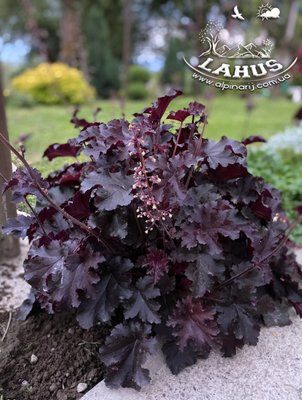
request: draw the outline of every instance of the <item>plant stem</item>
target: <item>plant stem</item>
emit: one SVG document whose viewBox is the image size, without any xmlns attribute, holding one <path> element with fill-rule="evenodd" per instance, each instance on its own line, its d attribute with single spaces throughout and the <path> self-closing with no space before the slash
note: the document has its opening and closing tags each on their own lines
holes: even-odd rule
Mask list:
<svg viewBox="0 0 302 400">
<path fill-rule="evenodd" d="M 4 176 L 0 171 L 0 176 L 6 184 L 7 183 L 9 182 L 7 178 L 5 177 Z"/>
<path fill-rule="evenodd" d="M 144 236 L 144 233 L 140 224 L 137 217 L 135 209 L 133 204 L 132 202 L 131 207 L 132 211 L 134 216 L 134 218 L 136 222 L 136 224 L 142 237 Z"/>
<path fill-rule="evenodd" d="M 48 236 L 39 218 L 37 214 L 27 199 L 26 195 L 25 197 L 25 201 L 27 205 L 28 206 L 35 217 L 39 225 L 45 236 Z"/>
<path fill-rule="evenodd" d="M 174 158 L 176 154 L 177 148 L 179 143 L 181 131 L 183 126 L 183 121 L 182 121 L 179 128 L 177 135 L 177 139 L 176 142 L 172 156 L 172 158 Z"/>
<path fill-rule="evenodd" d="M 195 158 L 196 156 L 199 152 L 201 148 L 203 140 L 203 138 L 206 126 L 207 120 L 205 114 L 205 122 L 204 120 L 202 131 L 199 139 L 195 150 L 194 154 Z M 194 167 L 192 166 L 189 173 L 188 177 L 185 184 L 185 189 L 188 190 L 189 184 L 191 180 L 194 171 Z"/>
<path fill-rule="evenodd" d="M 201 148 L 203 140 L 205 130 L 207 123 L 207 119 L 206 115 L 204 115 L 205 119 L 203 125 L 202 131 L 196 148 L 195 153 L 194 155 L 196 156 L 199 152 Z"/>
<path fill-rule="evenodd" d="M 12 312 L 10 312 L 9 315 L 9 317 L 7 325 L 4 333 L 1 339 L 1 340 L 3 343 L 7 335 L 12 319 Z"/>
<path fill-rule="evenodd" d="M 26 160 L 9 142 L 0 132 L 0 139 L 4 145 L 6 145 L 13 153 L 16 157 L 20 160 L 27 170 L 33 182 L 38 190 L 45 199 L 59 212 L 67 219 L 71 221 L 72 223 L 96 238 L 103 246 L 107 248 L 108 251 L 113 252 L 113 250 L 109 244 L 102 238 L 96 235 L 90 227 L 78 220 L 68 213 L 52 200 L 52 199 L 47 192 L 47 190 L 41 187 L 34 174 L 31 167 Z"/>
</svg>

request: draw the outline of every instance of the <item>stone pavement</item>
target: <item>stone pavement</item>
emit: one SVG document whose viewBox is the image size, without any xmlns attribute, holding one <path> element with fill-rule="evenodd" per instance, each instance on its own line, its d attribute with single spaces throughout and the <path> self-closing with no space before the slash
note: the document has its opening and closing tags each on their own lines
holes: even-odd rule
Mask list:
<svg viewBox="0 0 302 400">
<path fill-rule="evenodd" d="M 162 356 L 151 357 L 146 364 L 151 373 L 152 382 L 139 392 L 129 389 L 112 390 L 107 388 L 102 381 L 84 396 L 81 400 L 302 400 L 302 319 L 293 316 L 293 324 L 286 327 L 263 328 L 261 332 L 258 346 L 246 346 L 232 358 L 224 358 L 218 353 L 213 352 L 207 360 L 201 360 L 195 365 L 183 371 L 177 376 L 173 376 L 164 363 Z M 302 251 L 298 250 L 297 254 L 302 264 Z"/>
</svg>

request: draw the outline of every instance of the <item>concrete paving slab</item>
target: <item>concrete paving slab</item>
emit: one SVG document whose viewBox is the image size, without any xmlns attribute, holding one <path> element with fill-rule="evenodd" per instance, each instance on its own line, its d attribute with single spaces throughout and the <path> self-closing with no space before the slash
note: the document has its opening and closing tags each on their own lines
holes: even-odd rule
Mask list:
<svg viewBox="0 0 302 400">
<path fill-rule="evenodd" d="M 110 390 L 102 381 L 84 396 L 81 400 L 229 400 L 302 400 L 302 320 L 294 316 L 292 325 L 284 327 L 263 328 L 260 335 L 258 346 L 246 346 L 232 358 L 224 358 L 218 353 L 213 352 L 207 360 L 201 360 L 195 365 L 183 371 L 177 376 L 172 375 L 166 366 L 160 351 L 157 356 L 149 358 L 145 366 L 150 370 L 152 380 L 151 384 L 143 388 L 140 392 L 130 389 Z M 297 256 L 302 264 L 302 250 L 299 250 Z"/>
<path fill-rule="evenodd" d="M 30 291 L 30 285 L 24 280 L 23 275 L 24 272 L 23 267 L 23 262 L 26 257 L 28 250 L 28 242 L 24 239 L 20 244 L 20 255 L 17 257 L 1 261 L 0 268 L 0 311 L 11 311 L 16 308 L 20 306 L 27 297 Z"/>
<path fill-rule="evenodd" d="M 238 352 L 234 358 L 224 358 L 218 353 L 214 353 L 206 360 L 201 360 L 195 365 L 183 371 L 177 376 L 173 376 L 164 363 L 163 359 L 160 355 L 149 359 L 145 366 L 151 370 L 152 383 L 145 387 L 139 392 L 129 389 L 110 390 L 102 381 L 84 396 L 81 400 L 228 400 L 302 400 L 302 319 L 296 318 L 291 326 L 280 328 L 263 328 L 257 346 L 247 346 Z"/>
</svg>

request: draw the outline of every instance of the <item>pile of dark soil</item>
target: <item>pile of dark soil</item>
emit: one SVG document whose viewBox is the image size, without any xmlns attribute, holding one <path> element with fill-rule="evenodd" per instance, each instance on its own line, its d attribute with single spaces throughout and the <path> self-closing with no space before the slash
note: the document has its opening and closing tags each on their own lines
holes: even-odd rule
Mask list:
<svg viewBox="0 0 302 400">
<path fill-rule="evenodd" d="M 100 325 L 88 331 L 82 329 L 76 324 L 74 316 L 63 314 L 51 315 L 42 312 L 30 317 L 24 322 L 15 321 L 14 316 L 8 332 L 4 341 L 0 343 L 0 400 L 69 400 L 79 399 L 84 393 L 77 393 L 77 387 L 80 382 L 88 385 L 86 391 L 90 389 L 103 378 L 104 368 L 98 357 L 98 349 L 102 343 L 107 329 Z M 1 339 L 9 318 L 9 313 L 1 313 L 0 318 L 0 337 Z"/>
</svg>

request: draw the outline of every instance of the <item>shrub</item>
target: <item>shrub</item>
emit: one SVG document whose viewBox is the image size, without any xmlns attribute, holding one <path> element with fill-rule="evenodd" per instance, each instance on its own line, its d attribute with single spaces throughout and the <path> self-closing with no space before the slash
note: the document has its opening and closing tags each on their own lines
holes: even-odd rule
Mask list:
<svg viewBox="0 0 302 400">
<path fill-rule="evenodd" d="M 294 75 L 293 81 L 293 85 L 296 86 L 302 86 L 302 73 L 298 74 L 298 73 Z"/>
<path fill-rule="evenodd" d="M 131 65 L 129 68 L 128 76 L 129 82 L 134 83 L 139 82 L 143 83 L 147 83 L 150 79 L 151 75 L 149 71 L 141 66 L 137 65 Z"/>
<path fill-rule="evenodd" d="M 145 99 L 148 95 L 148 91 L 145 86 L 145 84 L 139 82 L 133 83 L 135 82 L 131 83 L 130 83 L 128 87 L 128 97 L 133 100 L 141 100 Z"/>
<path fill-rule="evenodd" d="M 262 176 L 268 182 L 277 188 L 282 194 L 282 200 L 283 206 L 290 220 L 294 220 L 296 216 L 295 210 L 298 205 L 302 203 L 302 187 L 301 183 L 302 169 L 301 159 L 302 153 L 302 125 L 290 128 L 279 134 L 272 136 L 266 144 L 249 152 L 249 159 L 250 171 L 255 175 Z M 293 234 L 293 238 L 298 242 L 302 244 L 302 226 L 299 226 Z"/>
<path fill-rule="evenodd" d="M 12 91 L 7 98 L 8 104 L 14 107 L 32 108 L 33 107 L 37 104 L 29 94 L 21 93 L 16 91 Z"/>
<path fill-rule="evenodd" d="M 276 154 L 276 151 L 285 150 L 283 151 L 289 150 L 290 156 L 294 153 L 302 155 L 302 122 L 300 122 L 298 126 L 295 126 L 288 128 L 283 132 L 281 132 L 271 137 L 266 144 L 261 147 L 266 150 L 265 151 L 272 154 Z"/>
<path fill-rule="evenodd" d="M 5 186 L 13 192 L 13 201 L 22 202 L 29 194 L 37 197 L 37 205 L 30 216 L 13 219 L 6 224 L 5 232 L 30 238 L 31 246 L 24 266 L 26 279 L 32 286 L 37 300 L 48 313 L 70 310 L 83 328 L 88 329 L 99 321 L 110 326 L 111 331 L 100 351 L 102 361 L 108 368 L 106 382 L 110 387 L 129 386 L 138 389 L 150 381 L 148 371 L 142 367 L 147 353 L 155 353 L 155 342 L 160 342 L 169 368 L 176 374 L 200 358 L 206 358 L 212 348 L 219 348 L 224 356 L 231 356 L 245 344 L 257 344 L 261 323 L 283 325 L 290 323 L 288 311 L 292 305 L 302 317 L 302 291 L 299 287 L 298 277 L 301 272 L 288 243 L 288 235 L 292 229 L 282 209 L 279 193 L 272 187 L 249 173 L 246 162 L 246 145 L 223 137 L 218 143 L 204 138 L 207 116 L 203 105 L 193 102 L 188 107 L 168 115 L 169 125 L 161 120 L 170 102 L 182 92 L 172 91 L 138 114 L 131 123 L 123 119 L 102 123 L 90 123 L 74 118 L 76 125 L 82 128 L 80 135 L 67 143 L 51 145 L 45 152 L 47 159 L 84 153 L 88 158 L 86 162 L 71 164 L 43 179 L 38 171 L 29 167 L 23 156 L 10 147 L 24 164 Z"/>
<path fill-rule="evenodd" d="M 80 104 L 93 99 L 95 95 L 95 90 L 86 82 L 82 73 L 78 70 L 61 63 L 55 63 L 51 64 L 43 63 L 35 67 L 27 70 L 13 79 L 12 84 L 13 88 L 22 94 L 30 96 L 35 102 L 43 104 L 59 104 L 65 102 L 72 104 Z"/>
<path fill-rule="evenodd" d="M 128 80 L 129 78 L 128 93 L 128 97 L 133 100 L 140 100 L 145 99 L 148 95 L 148 91 L 146 87 L 146 83 L 150 80 L 151 75 L 149 71 L 142 67 L 138 65 L 131 65 L 129 68 L 129 73 Z"/>
</svg>

